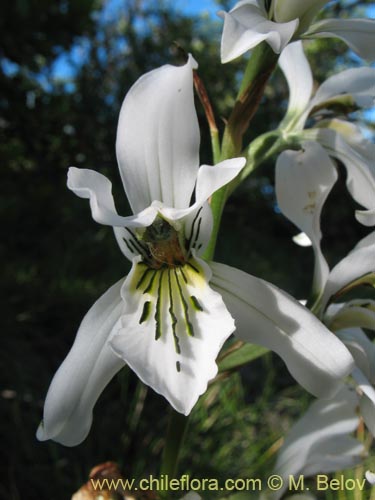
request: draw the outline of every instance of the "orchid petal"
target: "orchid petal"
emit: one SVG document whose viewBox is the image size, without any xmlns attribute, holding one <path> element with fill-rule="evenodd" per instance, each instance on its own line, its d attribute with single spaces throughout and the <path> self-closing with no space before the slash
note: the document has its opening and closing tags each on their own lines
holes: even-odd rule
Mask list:
<svg viewBox="0 0 375 500">
<path fill-rule="evenodd" d="M 195 194 L 195 203 L 188 208 L 183 209 L 164 207 L 160 207 L 160 213 L 165 217 L 171 221 L 180 219 L 196 212 L 217 190 L 231 182 L 240 172 L 246 164 L 246 158 L 240 157 L 222 161 L 214 166 L 202 165 L 198 170 Z"/>
<path fill-rule="evenodd" d="M 216 358 L 224 342 L 234 330 L 234 322 L 226 308 L 220 295 L 209 287 L 210 271 L 207 265 L 201 260 L 193 259 L 184 266 L 171 269 L 150 270 L 142 263 L 135 259 L 130 273 L 122 289 L 125 307 L 121 328 L 111 342 L 112 348 L 135 372 L 142 381 L 164 396 L 177 411 L 186 415 L 190 413 L 199 396 L 207 390 L 207 384 L 217 373 Z"/>
<path fill-rule="evenodd" d="M 298 32 L 303 32 L 308 28 L 312 20 L 318 12 L 329 0 L 275 0 L 274 17 L 275 21 L 280 22 L 286 22 L 299 17 L 300 23 Z"/>
<path fill-rule="evenodd" d="M 304 469 L 304 476 L 312 476 L 318 473 L 328 473 L 349 468 L 352 468 L 362 462 L 363 457 L 365 453 L 364 445 L 354 437 L 348 436 L 336 436 L 329 438 L 323 443 L 316 444 L 312 446 L 308 462 Z"/>
<path fill-rule="evenodd" d="M 302 145 L 304 151 L 285 151 L 278 157 L 276 167 L 276 186 L 277 202 L 283 214 L 308 236 L 312 243 L 315 255 L 315 265 L 313 289 L 318 295 L 323 289 L 329 273 L 328 265 L 321 251 L 320 242 L 322 236 L 320 228 L 320 217 L 323 206 L 337 178 L 337 172 L 328 155 L 320 145 L 314 142 L 307 142 Z"/>
<path fill-rule="evenodd" d="M 222 294 L 225 303 L 232 315 L 236 320 L 236 336 L 245 341 L 261 345 L 270 349 L 280 355 L 286 364 L 290 372 L 299 383 L 313 394 L 322 397 L 331 397 L 337 390 L 343 377 L 351 371 L 353 360 L 350 354 L 343 344 L 308 310 L 287 294 L 269 283 L 223 264 L 210 263 L 213 273 L 212 286 Z"/>
<path fill-rule="evenodd" d="M 86 437 L 91 426 L 93 408 L 100 394 L 112 378 L 124 365 L 124 361 L 114 354 L 108 345 L 108 341 L 120 326 L 119 320 L 123 306 L 120 293 L 124 280 L 122 279 L 108 290 L 91 308 L 84 318 L 78 331 L 76 339 L 71 350 L 53 378 L 45 401 L 43 421 L 39 427 L 37 434 L 39 440 L 51 439 L 67 446 L 74 446 L 82 442 Z"/>
<path fill-rule="evenodd" d="M 343 71 L 329 78 L 320 86 L 311 102 L 311 108 L 319 105 L 337 96 L 348 95 L 352 96 L 356 104 L 360 107 L 370 107 L 374 105 L 375 87 L 375 68 L 363 67 L 361 68 L 354 68 Z"/>
<path fill-rule="evenodd" d="M 186 65 L 179 67 L 165 65 L 142 76 L 132 87 L 126 96 L 121 109 L 117 133 L 116 151 L 121 175 L 127 196 L 134 213 L 140 212 L 157 200 L 168 206 L 179 208 L 188 208 L 194 186 L 199 164 L 199 127 L 194 105 L 193 84 L 193 71 L 197 66 L 191 55 Z"/>
<path fill-rule="evenodd" d="M 353 379 L 357 382 L 360 393 L 360 408 L 361 414 L 367 427 L 373 436 L 375 437 L 375 391 L 367 379 L 361 371 L 356 368 L 353 372 Z"/>
<path fill-rule="evenodd" d="M 342 135 L 347 142 L 349 144 L 357 148 L 360 148 L 366 156 L 367 155 L 368 141 L 364 137 L 359 126 L 354 123 L 339 119 L 340 118 L 333 118 L 324 122 L 326 125 L 327 123 L 327 128 L 335 131 Z"/>
<path fill-rule="evenodd" d="M 375 384 L 375 344 L 369 340 L 369 339 L 360 328 L 351 328 L 349 329 L 344 329 L 336 332 L 336 334 L 345 345 L 351 353 L 354 359 L 356 365 L 361 371 L 371 382 Z"/>
<path fill-rule="evenodd" d="M 362 224 L 366 226 L 375 226 L 375 207 L 374 209 L 366 210 L 356 210 L 355 212 L 355 216 L 358 221 Z"/>
<path fill-rule="evenodd" d="M 301 116 L 295 128 L 303 129 L 304 122 L 306 118 L 302 116 L 309 103 L 313 88 L 313 79 L 311 69 L 308 61 L 304 53 L 302 42 L 299 41 L 294 43 L 289 44 L 282 52 L 279 60 L 279 64 L 287 80 L 289 91 L 289 101 L 286 120 L 296 116 Z"/>
<path fill-rule="evenodd" d="M 325 313 L 325 322 L 332 332 L 346 328 L 358 327 L 375 330 L 375 301 L 368 299 L 358 299 L 349 301 L 343 304 L 332 304 Z"/>
<path fill-rule="evenodd" d="M 331 129 L 315 129 L 304 132 L 304 138 L 313 139 L 320 143 L 326 150 L 328 154 L 344 163 L 347 171 L 347 187 L 353 198 L 360 204 L 368 209 L 373 210 L 375 205 L 375 167 L 373 163 L 373 157 L 370 157 L 371 153 L 375 152 L 375 146 L 369 144 L 365 146 L 362 142 L 356 147 L 348 143 L 342 135 Z"/>
<path fill-rule="evenodd" d="M 316 400 L 290 430 L 279 452 L 274 472 L 284 478 L 301 473 L 307 475 L 314 474 L 318 472 L 331 472 L 341 469 L 344 463 L 352 466 L 360 462 L 364 451 L 364 445 L 347 435 L 357 428 L 359 421 L 356 411 L 358 400 L 354 391 L 350 391 L 347 387 L 342 387 L 332 400 Z M 275 496 L 279 499 L 282 495 L 283 489 Z"/>
<path fill-rule="evenodd" d="M 329 301 L 336 293 L 355 280 L 370 273 L 375 271 L 374 248 L 375 250 L 375 231 L 360 241 L 354 249 L 332 269 L 328 278 L 324 292 L 321 301 L 322 310 L 324 310 Z"/>
<path fill-rule="evenodd" d="M 214 166 L 203 165 L 199 168 L 196 187 L 195 196 L 197 205 L 201 205 L 213 195 L 218 190 L 233 180 L 240 172 L 246 164 L 246 158 L 240 157 L 222 161 Z"/>
<path fill-rule="evenodd" d="M 248 2 L 240 2 L 228 13 L 221 11 L 218 13 L 224 20 L 224 24 L 221 45 L 221 59 L 224 64 L 238 57 L 259 44 L 260 42 L 265 41 L 269 44 L 275 53 L 280 53 L 292 37 L 298 25 L 298 18 L 286 23 L 276 23 L 268 20 L 266 11 L 258 6 L 254 5 L 254 2 Z"/>
<path fill-rule="evenodd" d="M 375 392 L 373 388 L 374 387 L 370 387 L 371 391 L 371 397 L 369 397 L 367 393 L 364 392 L 360 398 L 360 411 L 365 423 L 371 433 L 375 438 Z"/>
<path fill-rule="evenodd" d="M 103 175 L 90 169 L 79 169 L 75 167 L 70 167 L 68 174 L 68 180 L 67 185 L 79 198 L 89 199 L 93 219 L 99 223 L 112 226 L 142 227 L 150 225 L 156 216 L 155 210 L 151 207 L 147 208 L 140 213 L 134 216 L 126 217 L 119 216 L 116 211 L 111 191 L 112 187 L 111 182 Z"/>
<path fill-rule="evenodd" d="M 345 42 L 349 47 L 361 57 L 367 60 L 371 61 L 375 59 L 375 44 L 373 43 L 375 32 L 375 20 L 369 19 L 324 19 L 312 25 L 307 32 L 303 33 L 305 38 L 338 38 Z"/>
</svg>

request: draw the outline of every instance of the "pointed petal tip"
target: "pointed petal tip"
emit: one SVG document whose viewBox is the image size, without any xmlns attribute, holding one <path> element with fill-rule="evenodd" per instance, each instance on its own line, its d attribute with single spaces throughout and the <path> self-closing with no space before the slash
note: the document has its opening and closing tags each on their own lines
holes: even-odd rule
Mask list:
<svg viewBox="0 0 375 500">
<path fill-rule="evenodd" d="M 37 429 L 36 436 L 37 440 L 40 441 L 45 441 L 49 439 L 46 435 L 43 421 L 41 421 Z"/>
<path fill-rule="evenodd" d="M 190 52 L 188 55 L 188 59 L 187 64 L 189 64 L 193 70 L 196 70 L 198 67 L 199 66 L 198 63 L 194 57 Z"/>
</svg>

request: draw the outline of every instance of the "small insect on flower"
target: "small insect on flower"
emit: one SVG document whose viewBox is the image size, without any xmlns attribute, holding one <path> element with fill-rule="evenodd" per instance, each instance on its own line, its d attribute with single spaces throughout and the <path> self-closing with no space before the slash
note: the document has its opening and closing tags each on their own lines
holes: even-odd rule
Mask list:
<svg viewBox="0 0 375 500">
<path fill-rule="evenodd" d="M 142 231 L 138 229 L 137 234 L 138 239 L 146 244 L 149 250 L 151 259 L 149 265 L 154 269 L 158 269 L 162 267 L 176 267 L 183 266 L 187 259 L 187 255 L 182 234 L 173 227 L 170 223 L 158 215 L 154 222 Z"/>
</svg>

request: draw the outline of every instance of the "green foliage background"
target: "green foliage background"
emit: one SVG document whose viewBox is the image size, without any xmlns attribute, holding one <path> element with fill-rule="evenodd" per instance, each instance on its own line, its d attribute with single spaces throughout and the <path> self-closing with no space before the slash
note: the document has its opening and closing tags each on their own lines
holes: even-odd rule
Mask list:
<svg viewBox="0 0 375 500">
<path fill-rule="evenodd" d="M 99 295 L 128 271 L 129 265 L 118 249 L 110 229 L 93 223 L 87 203 L 73 195 L 65 186 L 68 165 L 97 169 L 113 180 L 115 200 L 120 213 L 129 213 L 116 165 L 114 145 L 119 108 L 127 90 L 141 74 L 157 66 L 181 61 L 181 49 L 192 53 L 199 63 L 199 74 L 206 84 L 220 125 L 229 114 L 245 60 L 222 66 L 219 60 L 220 22 L 203 15 L 189 18 L 166 2 L 127 0 L 115 2 L 116 10 L 110 14 L 105 2 L 94 0 L 14 0 L 0 3 L 1 62 L 0 71 L 1 196 L 0 201 L 1 230 L 0 255 L 3 263 L 1 285 L 2 348 L 0 352 L 1 400 L 3 408 L 0 419 L 1 451 L 4 481 L 0 487 L 0 499 L 67 499 L 84 482 L 91 467 L 106 460 L 116 460 L 129 478 L 158 472 L 168 412 L 167 402 L 141 385 L 132 373 L 125 369 L 107 388 L 96 407 L 93 428 L 85 443 L 74 449 L 36 441 L 35 432 L 42 415 L 43 400 L 53 374 L 69 350 L 82 317 Z M 196 477 L 254 477 L 269 473 L 273 458 L 267 451 L 306 406 L 309 397 L 295 385 L 280 360 L 270 354 L 210 390 L 195 408 L 183 453 L 181 471 Z M 229 201 L 223 220 L 216 258 L 280 285 L 300 299 L 308 294 L 312 269 L 312 251 L 295 246 L 290 239 L 297 231 L 275 208 L 272 161 L 251 176 Z M 344 173 L 334 191 L 324 213 L 324 244 L 330 263 L 335 263 L 367 232 L 353 220 L 353 205 L 345 190 Z M 310 42 L 308 50 L 318 82 L 337 67 L 359 64 L 339 41 Z M 286 106 L 287 89 L 279 73 L 275 74 L 261 109 L 252 124 L 248 139 L 276 126 Z M 73 57 L 74 72 L 65 79 L 56 79 L 54 70 L 57 58 L 74 50 L 83 53 L 79 61 Z M 196 102 L 202 130 L 201 161 L 211 163 L 209 136 L 202 110 Z M 351 9 L 362 10 L 368 2 L 345 3 L 344 11 L 336 1 L 330 9 L 337 15 L 349 15 Z"/>
</svg>

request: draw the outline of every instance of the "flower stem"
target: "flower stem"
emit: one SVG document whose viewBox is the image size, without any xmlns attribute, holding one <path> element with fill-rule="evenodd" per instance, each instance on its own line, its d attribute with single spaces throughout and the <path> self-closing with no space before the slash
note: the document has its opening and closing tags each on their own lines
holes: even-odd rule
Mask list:
<svg viewBox="0 0 375 500">
<path fill-rule="evenodd" d="M 213 259 L 220 226 L 221 219 L 225 203 L 228 197 L 228 186 L 223 186 L 222 188 L 215 192 L 211 198 L 210 204 L 213 216 L 213 226 L 210 240 L 202 256 L 203 260 L 209 261 Z"/>
<path fill-rule="evenodd" d="M 168 425 L 165 445 L 162 458 L 161 474 L 168 475 L 171 479 L 176 476 L 179 457 L 183 441 L 186 433 L 189 418 L 181 414 L 172 409 L 171 410 Z"/>
<path fill-rule="evenodd" d="M 216 191 L 211 198 L 210 204 L 213 216 L 213 227 L 210 241 L 205 251 L 202 256 L 205 260 L 209 261 L 213 259 L 215 249 L 220 227 L 221 218 L 226 201 L 230 195 L 239 184 L 253 171 L 261 164 L 275 154 L 285 148 L 285 144 L 280 135 L 280 130 L 276 130 L 264 134 L 255 139 L 248 148 L 247 153 L 243 154 L 247 156 L 247 164 L 238 177 L 229 184 Z"/>
<path fill-rule="evenodd" d="M 220 157 L 220 161 L 241 155 L 243 136 L 247 129 L 252 118 L 257 110 L 267 82 L 275 67 L 278 57 L 271 49 L 268 44 L 264 42 L 254 49 L 247 66 L 233 110 L 228 120 L 224 133 Z M 202 257 L 206 260 L 212 260 L 214 253 L 224 206 L 228 197 L 235 188 L 244 178 L 242 174 L 230 184 L 217 191 L 211 198 L 211 206 L 213 217 L 213 228 L 210 241 Z M 262 148 L 264 140 L 262 139 L 256 161 L 248 154 L 248 166 L 244 169 L 247 175 L 265 159 L 261 156 L 266 156 L 270 154 L 270 147 L 277 139 L 279 134 L 275 132 L 266 146 Z M 216 147 L 214 152 L 217 157 L 218 148 Z"/>
<path fill-rule="evenodd" d="M 254 49 L 248 62 L 232 113 L 229 117 L 224 133 L 222 147 L 222 160 L 234 157 L 239 155 L 242 149 L 243 134 L 247 131 L 250 122 L 258 108 L 267 83 L 277 63 L 278 57 L 266 42 L 263 42 Z"/>
</svg>

